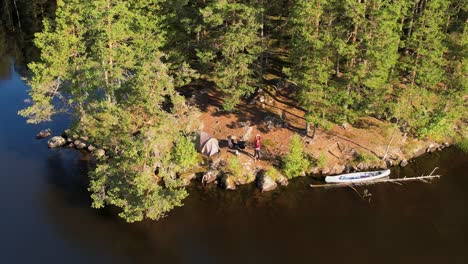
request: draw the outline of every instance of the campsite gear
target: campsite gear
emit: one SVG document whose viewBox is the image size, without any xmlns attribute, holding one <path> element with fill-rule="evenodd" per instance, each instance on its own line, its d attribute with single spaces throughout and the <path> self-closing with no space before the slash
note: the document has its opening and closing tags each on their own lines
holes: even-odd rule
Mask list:
<svg viewBox="0 0 468 264">
<path fill-rule="evenodd" d="M 237 141 L 235 136 L 231 135 L 229 136 L 228 137 L 228 147 L 231 149 L 245 149 L 245 141 L 241 140 Z"/>
<path fill-rule="evenodd" d="M 376 171 L 364 172 L 360 172 L 354 173 L 344 174 L 333 176 L 327 176 L 324 180 L 328 183 L 353 183 L 369 181 L 380 179 L 389 176 L 390 172 L 389 168 L 386 170 Z"/>
<path fill-rule="evenodd" d="M 237 148 L 241 149 L 245 149 L 245 141 L 239 141 L 236 145 Z"/>
<path fill-rule="evenodd" d="M 229 135 L 228 138 L 228 147 L 232 149 L 234 149 L 235 148 L 237 144 L 236 137 L 232 135 Z"/>
<path fill-rule="evenodd" d="M 196 144 L 197 150 L 198 151 L 203 154 L 208 156 L 212 156 L 220 152 L 219 144 L 218 140 L 207 133 L 202 131 L 197 136 Z"/>
</svg>

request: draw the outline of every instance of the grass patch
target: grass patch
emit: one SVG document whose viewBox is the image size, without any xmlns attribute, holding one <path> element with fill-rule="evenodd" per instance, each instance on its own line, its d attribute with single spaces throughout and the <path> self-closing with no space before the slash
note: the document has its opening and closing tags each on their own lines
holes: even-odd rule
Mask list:
<svg viewBox="0 0 468 264">
<path fill-rule="evenodd" d="M 281 176 L 281 174 L 275 167 L 271 167 L 266 171 L 265 176 L 270 177 L 274 182 L 275 180 L 275 182 L 279 180 Z"/>
<path fill-rule="evenodd" d="M 380 159 L 376 156 L 371 154 L 362 153 L 358 153 L 354 159 L 354 162 L 357 164 L 361 163 L 369 165 L 377 165 L 380 163 Z"/>
<path fill-rule="evenodd" d="M 234 156 L 232 157 L 231 157 L 227 160 L 226 171 L 227 173 L 231 174 L 236 177 L 239 177 L 243 175 L 243 169 L 238 157 Z"/>
<path fill-rule="evenodd" d="M 417 148 L 418 147 L 418 143 L 416 141 L 412 140 L 402 146 L 401 149 L 404 155 L 408 157 L 412 156 L 414 152 Z"/>
<path fill-rule="evenodd" d="M 455 143 L 455 146 L 459 149 L 465 153 L 468 153 L 468 138 L 462 138 L 462 139 Z"/>
</svg>

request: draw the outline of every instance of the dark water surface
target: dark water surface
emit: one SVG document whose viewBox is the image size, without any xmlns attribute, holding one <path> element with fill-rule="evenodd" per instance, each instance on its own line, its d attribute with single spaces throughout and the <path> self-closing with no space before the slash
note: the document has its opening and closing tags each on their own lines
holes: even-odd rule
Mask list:
<svg viewBox="0 0 468 264">
<path fill-rule="evenodd" d="M 213 186 L 205 188 L 196 183 L 192 185 L 184 207 L 176 209 L 166 218 L 158 222 L 146 222 L 132 225 L 124 223 L 115 216 L 115 212 L 92 210 L 87 192 L 86 159 L 82 154 L 68 149 L 48 150 L 45 140 L 34 140 L 35 133 L 49 126 L 56 134 L 66 127 L 68 120 L 63 116 L 53 123 L 41 125 L 28 125 L 17 113 L 25 104 L 27 86 L 7 59 L 1 58 L 0 63 L 0 182 L 0 263 L 250 263 L 468 263 L 468 157 L 452 148 L 422 158 L 403 169 L 392 171 L 392 177 L 413 176 L 430 173 L 435 166 L 440 167 L 438 173 L 445 176 L 434 184 L 410 183 L 403 185 L 385 184 L 367 187 L 373 196 L 370 202 L 363 200 L 351 189 L 310 189 L 310 178 L 302 178 L 292 182 L 289 187 L 265 194 L 260 193 L 251 186 L 246 186 L 235 192 L 222 191 Z M 361 195 L 365 188 L 358 188 Z"/>
</svg>

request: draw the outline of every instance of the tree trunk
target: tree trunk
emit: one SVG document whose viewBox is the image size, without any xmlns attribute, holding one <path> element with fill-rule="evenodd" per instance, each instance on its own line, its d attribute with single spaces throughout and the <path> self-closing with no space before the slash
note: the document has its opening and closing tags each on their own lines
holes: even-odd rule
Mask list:
<svg viewBox="0 0 468 264">
<path fill-rule="evenodd" d="M 21 21 L 18 9 L 17 7 L 16 0 L 13 0 L 15 8 L 18 21 L 18 26 L 21 32 Z"/>
</svg>

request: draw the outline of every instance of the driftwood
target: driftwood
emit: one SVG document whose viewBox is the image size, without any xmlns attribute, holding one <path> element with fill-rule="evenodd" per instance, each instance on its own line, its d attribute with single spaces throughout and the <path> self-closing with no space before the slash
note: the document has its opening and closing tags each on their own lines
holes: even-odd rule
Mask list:
<svg viewBox="0 0 468 264">
<path fill-rule="evenodd" d="M 310 187 L 313 188 L 318 188 L 325 187 L 325 188 L 332 187 L 330 188 L 339 187 L 347 187 L 364 185 L 368 185 L 380 183 L 394 183 L 402 186 L 402 182 L 414 181 L 427 182 L 425 183 L 432 181 L 430 180 L 438 179 L 442 176 L 440 175 L 426 175 L 428 176 L 410 177 L 406 178 L 386 179 L 377 180 L 364 182 L 352 183 L 347 183 L 325 184 L 317 184 L 319 185 L 311 184 Z"/>
<path fill-rule="evenodd" d="M 392 142 L 394 138 L 396 129 L 394 129 L 392 133 L 392 135 L 390 140 L 386 148 L 385 154 L 383 155 L 382 160 L 385 160 L 387 156 L 389 150 Z"/>
</svg>

